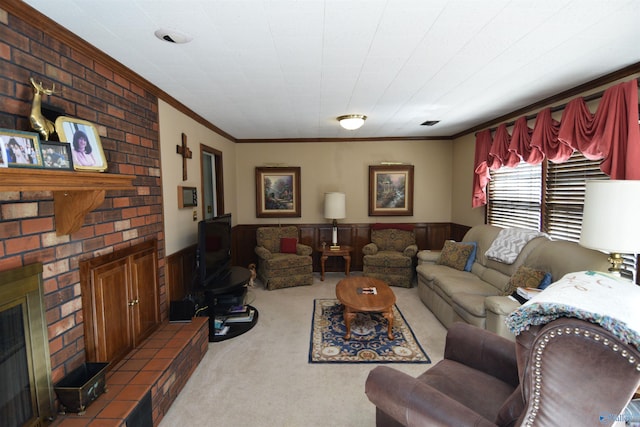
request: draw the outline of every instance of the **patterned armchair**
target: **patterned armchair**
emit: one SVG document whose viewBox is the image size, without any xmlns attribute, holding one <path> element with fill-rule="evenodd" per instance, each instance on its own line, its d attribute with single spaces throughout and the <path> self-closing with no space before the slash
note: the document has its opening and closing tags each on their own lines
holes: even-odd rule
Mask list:
<svg viewBox="0 0 640 427">
<path fill-rule="evenodd" d="M 257 273 L 258 277 L 264 284 L 265 288 L 270 290 L 303 285 L 311 285 L 313 281 L 312 250 L 310 246 L 298 243 L 298 230 L 296 226 L 286 226 L 282 227 L 261 227 L 257 229 L 257 245 L 254 252 L 259 256 Z"/>
<path fill-rule="evenodd" d="M 407 226 L 396 226 L 385 224 L 373 224 L 371 231 L 371 242 L 363 247 L 363 275 L 380 279 L 393 286 L 406 287 L 411 287 L 414 274 L 414 261 L 418 250 L 413 229 Z"/>
</svg>

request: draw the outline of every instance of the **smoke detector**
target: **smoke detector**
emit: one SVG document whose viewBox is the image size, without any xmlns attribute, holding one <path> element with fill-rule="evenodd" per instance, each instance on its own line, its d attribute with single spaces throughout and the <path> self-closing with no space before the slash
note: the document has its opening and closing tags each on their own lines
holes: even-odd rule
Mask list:
<svg viewBox="0 0 640 427">
<path fill-rule="evenodd" d="M 169 43 L 182 44 L 190 42 L 193 38 L 193 37 L 185 33 L 178 31 L 178 30 L 162 28 L 163 29 L 156 30 L 154 34 L 158 38 Z"/>
</svg>

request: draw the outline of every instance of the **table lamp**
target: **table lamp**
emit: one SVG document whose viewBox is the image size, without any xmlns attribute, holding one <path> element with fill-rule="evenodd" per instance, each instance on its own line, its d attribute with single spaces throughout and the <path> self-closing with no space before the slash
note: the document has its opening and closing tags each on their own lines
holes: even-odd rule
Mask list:
<svg viewBox="0 0 640 427">
<path fill-rule="evenodd" d="M 325 193 L 324 204 L 324 217 L 327 219 L 332 219 L 332 244 L 330 248 L 335 250 L 340 248 L 337 241 L 337 219 L 344 219 L 346 215 L 346 197 L 344 193 L 338 192 L 329 192 Z"/>
<path fill-rule="evenodd" d="M 608 269 L 612 274 L 629 279 L 633 279 L 633 274 L 622 267 L 623 260 L 622 254 L 637 254 L 640 250 L 640 223 L 637 218 L 640 211 L 640 180 L 587 180 L 586 185 L 581 234 L 579 244 L 585 247 L 610 253 L 609 261 L 613 265 Z"/>
</svg>

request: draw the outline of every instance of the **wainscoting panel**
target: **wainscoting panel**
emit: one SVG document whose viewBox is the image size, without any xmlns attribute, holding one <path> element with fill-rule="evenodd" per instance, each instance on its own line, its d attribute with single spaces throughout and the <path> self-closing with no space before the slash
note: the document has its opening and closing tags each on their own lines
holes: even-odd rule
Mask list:
<svg viewBox="0 0 640 427">
<path fill-rule="evenodd" d="M 173 301 L 182 300 L 190 291 L 196 264 L 196 257 L 197 245 L 192 245 L 166 257 L 166 270 L 165 279 L 167 283 L 168 296 L 166 301 Z"/>
<path fill-rule="evenodd" d="M 258 227 L 271 226 L 279 226 L 275 224 L 248 225 L 244 224 L 233 227 L 232 242 L 233 251 L 232 256 L 234 265 L 246 266 L 252 263 L 258 263 L 254 250 L 256 243 L 256 231 Z M 338 244 L 352 246 L 354 250 L 351 255 L 351 271 L 362 271 L 362 249 L 370 240 L 370 230 L 371 224 L 350 224 L 338 223 Z M 453 238 L 451 237 L 452 223 L 414 223 L 414 230 L 419 249 L 441 249 L 445 240 Z M 320 257 L 317 250 L 324 241 L 327 245 L 331 244 L 332 229 L 330 224 L 296 224 L 300 232 L 300 242 L 314 248 L 313 261 L 314 271 L 320 271 Z M 330 257 L 326 262 L 326 271 L 344 271 L 344 260 L 340 257 Z"/>
<path fill-rule="evenodd" d="M 195 272 L 196 245 L 192 245 L 166 257 L 166 284 L 169 294 L 168 300 L 179 300 L 189 293 Z M 470 227 L 451 223 L 414 223 L 414 230 L 419 249 L 428 249 L 437 250 L 441 249 L 447 239 L 461 240 Z M 254 250 L 256 243 L 256 231 L 258 227 L 267 226 L 278 226 L 277 224 L 267 225 L 238 225 L 232 229 L 232 264 L 245 267 L 252 263 L 257 263 L 257 257 Z M 370 230 L 371 224 L 338 224 L 338 243 L 353 247 L 351 266 L 351 271 L 362 271 L 362 249 L 370 240 Z M 332 232 L 330 224 L 296 224 L 300 232 L 300 242 L 314 248 L 313 259 L 313 270 L 320 272 L 320 257 L 317 249 L 324 242 L 330 245 Z M 326 271 L 339 272 L 345 269 L 345 261 L 340 257 L 330 257 L 326 262 L 325 267 Z"/>
</svg>

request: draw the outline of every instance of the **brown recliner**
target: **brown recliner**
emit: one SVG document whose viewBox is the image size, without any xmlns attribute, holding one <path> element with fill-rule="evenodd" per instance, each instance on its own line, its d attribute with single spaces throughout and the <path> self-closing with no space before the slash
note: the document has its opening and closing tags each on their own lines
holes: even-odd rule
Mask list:
<svg viewBox="0 0 640 427">
<path fill-rule="evenodd" d="M 596 324 L 572 318 L 562 317 L 545 325 L 534 326 L 518 335 L 515 343 L 486 330 L 463 323 L 454 323 L 447 333 L 444 359 L 417 378 L 388 367 L 377 367 L 371 371 L 366 381 L 365 391 L 370 401 L 376 405 L 376 426 L 611 426 L 627 405 L 640 384 L 640 352 L 634 346 L 623 343 L 610 332 Z"/>
</svg>

